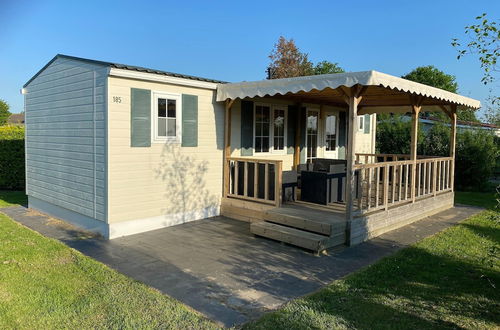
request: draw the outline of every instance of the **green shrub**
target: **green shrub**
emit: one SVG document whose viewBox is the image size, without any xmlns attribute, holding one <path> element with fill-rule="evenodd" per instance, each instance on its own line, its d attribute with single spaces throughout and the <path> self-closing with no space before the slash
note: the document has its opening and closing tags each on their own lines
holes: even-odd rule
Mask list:
<svg viewBox="0 0 500 330">
<path fill-rule="evenodd" d="M 25 188 L 25 160 L 24 137 L 24 126 L 0 126 L 0 189 L 20 190 Z"/>
<path fill-rule="evenodd" d="M 377 117 L 378 119 L 376 133 L 376 148 L 378 153 L 391 154 L 410 154 L 411 136 L 411 117 L 398 114 L 388 115 L 390 114 L 382 114 Z M 418 151 L 420 154 L 423 147 L 424 134 L 419 123 L 418 136 Z"/>
<path fill-rule="evenodd" d="M 500 148 L 498 141 L 491 132 L 483 130 L 464 130 L 457 133 L 457 142 L 455 156 L 455 183 L 458 190 L 487 190 L 491 185 L 489 182 L 494 173 L 498 159 Z"/>
</svg>

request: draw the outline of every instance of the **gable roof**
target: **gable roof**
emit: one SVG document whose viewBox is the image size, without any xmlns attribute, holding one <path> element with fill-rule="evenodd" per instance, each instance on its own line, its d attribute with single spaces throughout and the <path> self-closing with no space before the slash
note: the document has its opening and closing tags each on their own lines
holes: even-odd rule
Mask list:
<svg viewBox="0 0 500 330">
<path fill-rule="evenodd" d="M 419 95 L 434 100 L 438 100 L 437 104 L 453 103 L 463 107 L 477 109 L 481 106 L 479 101 L 470 98 L 433 87 L 376 71 L 363 71 L 361 72 L 352 72 L 298 77 L 235 83 L 230 83 L 218 86 L 217 93 L 217 101 L 223 101 L 227 99 L 232 99 L 250 97 L 278 96 L 291 95 L 306 97 L 313 94 L 318 98 L 330 99 L 339 98 L 340 94 L 332 91 L 343 86 L 348 87 L 352 87 L 356 85 L 369 86 L 374 95 L 391 94 L 402 98 L 404 93 Z"/>
<path fill-rule="evenodd" d="M 193 80 L 206 82 L 217 83 L 225 83 L 227 82 L 212 79 L 182 74 L 159 70 L 136 66 L 122 64 L 118 63 L 102 61 L 84 58 L 72 56 L 62 54 L 58 54 L 51 60 L 31 78 L 23 85 L 23 88 L 28 86 L 34 79 L 57 59 L 60 58 L 64 58 L 84 62 L 105 66 L 112 68 L 123 69 L 128 70 L 162 75 Z"/>
<path fill-rule="evenodd" d="M 25 122 L 25 117 L 24 113 L 17 113 L 15 114 L 11 114 L 7 120 L 7 123 L 12 124 L 21 124 Z"/>
</svg>

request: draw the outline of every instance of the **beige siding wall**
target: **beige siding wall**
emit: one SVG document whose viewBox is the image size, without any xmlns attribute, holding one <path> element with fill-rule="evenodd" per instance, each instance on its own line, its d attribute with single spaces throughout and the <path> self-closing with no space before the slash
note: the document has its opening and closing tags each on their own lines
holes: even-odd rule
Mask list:
<svg viewBox="0 0 500 330">
<path fill-rule="evenodd" d="M 375 153 L 375 146 L 376 124 L 376 114 L 372 114 L 370 120 L 370 133 L 365 133 L 357 129 L 355 153 Z"/>
<path fill-rule="evenodd" d="M 202 209 L 219 207 L 222 190 L 222 178 L 224 110 L 222 103 L 216 103 L 213 90 L 172 85 L 168 84 L 147 82 L 123 78 L 109 77 L 108 84 L 108 102 L 109 106 L 108 125 L 108 146 L 109 190 L 108 194 L 109 222 L 114 223 L 132 220 L 153 218 L 158 219 L 164 218 L 172 224 L 184 222 L 182 218 L 193 219 L 185 214 L 194 212 L 203 215 Z M 198 147 L 182 147 L 178 144 L 152 143 L 151 147 L 130 147 L 131 117 L 130 92 L 131 88 L 140 88 L 158 92 L 198 95 Z M 121 97 L 121 103 L 112 103 L 114 95 Z"/>
</svg>

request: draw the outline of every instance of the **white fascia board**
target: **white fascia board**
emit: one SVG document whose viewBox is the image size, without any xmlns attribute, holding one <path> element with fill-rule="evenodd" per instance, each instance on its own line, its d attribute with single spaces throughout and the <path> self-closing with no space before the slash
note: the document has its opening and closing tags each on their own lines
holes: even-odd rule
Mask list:
<svg viewBox="0 0 500 330">
<path fill-rule="evenodd" d="M 216 90 L 218 84 L 209 82 L 195 80 L 175 77 L 152 73 L 143 72 L 128 70 L 123 69 L 111 68 L 109 74 L 111 76 L 134 79 L 156 82 L 172 84 L 193 87 Z"/>
</svg>

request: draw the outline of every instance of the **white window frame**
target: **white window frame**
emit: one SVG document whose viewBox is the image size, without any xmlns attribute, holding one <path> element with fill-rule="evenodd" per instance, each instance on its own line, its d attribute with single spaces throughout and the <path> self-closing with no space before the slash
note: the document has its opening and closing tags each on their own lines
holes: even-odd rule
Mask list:
<svg viewBox="0 0 500 330">
<path fill-rule="evenodd" d="M 364 115 L 359 115 L 357 116 L 358 124 L 357 122 L 358 130 L 358 131 L 363 132 L 364 132 L 364 124 L 365 126 L 364 119 Z"/>
<path fill-rule="evenodd" d="M 287 131 L 288 123 L 288 105 L 281 105 L 266 103 L 254 102 L 253 115 L 253 149 L 255 154 L 262 155 L 278 154 L 283 155 L 287 154 L 287 139 L 288 129 Z M 264 152 L 256 151 L 255 144 L 256 130 L 255 126 L 256 118 L 256 106 L 262 106 L 269 107 L 270 109 L 269 137 L 269 152 Z M 275 110 L 280 110 L 284 111 L 285 116 L 284 127 L 284 146 L 283 150 L 274 150 L 274 116 Z"/>
<path fill-rule="evenodd" d="M 152 115 L 151 126 L 152 142 L 157 143 L 163 143 L 167 142 L 174 143 L 181 143 L 182 131 L 182 95 L 177 93 L 172 93 L 160 91 L 152 91 L 152 105 L 151 109 Z M 176 100 L 176 136 L 158 136 L 158 99 L 161 98 L 170 99 Z"/>
</svg>

